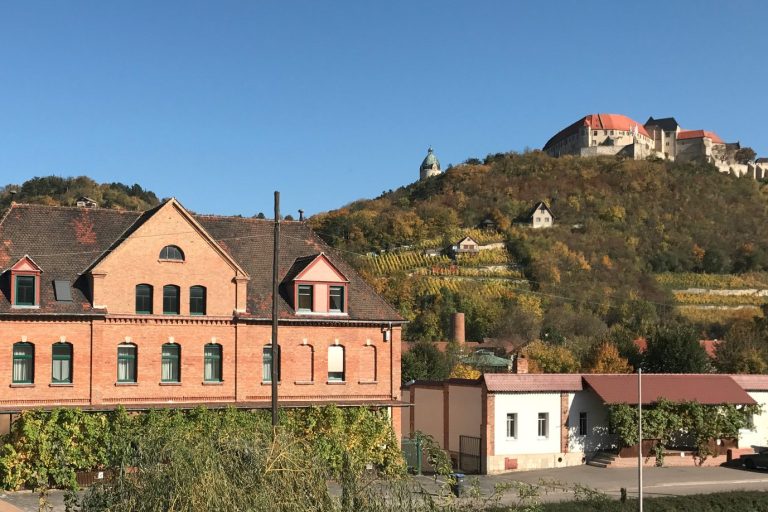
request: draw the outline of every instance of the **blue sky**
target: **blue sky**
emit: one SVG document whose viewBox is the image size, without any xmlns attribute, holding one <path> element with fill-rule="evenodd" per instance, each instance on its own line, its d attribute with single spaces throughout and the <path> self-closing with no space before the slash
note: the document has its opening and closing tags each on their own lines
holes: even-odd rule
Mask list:
<svg viewBox="0 0 768 512">
<path fill-rule="evenodd" d="M 768 157 L 767 44 L 768 1 L 548 2 L 497 1 L 255 2 L 53 1 L 0 2 L 0 185 L 43 175 L 87 175 L 99 181 L 136 182 L 162 196 L 177 196 L 188 208 L 203 213 L 251 215 L 271 211 L 272 192 L 280 189 L 284 213 L 325 211 L 414 181 L 428 145 L 432 145 L 444 166 L 492 153 L 541 147 L 552 134 L 589 112 L 621 112 L 643 123 L 649 117 L 675 116 L 684 128 L 713 130 L 726 140 L 738 140 Z"/>
</svg>

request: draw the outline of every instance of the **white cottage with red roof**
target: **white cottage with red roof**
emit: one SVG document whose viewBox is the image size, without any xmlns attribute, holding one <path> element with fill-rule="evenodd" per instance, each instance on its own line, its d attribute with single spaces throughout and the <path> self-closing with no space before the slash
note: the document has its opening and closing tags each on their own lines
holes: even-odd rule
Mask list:
<svg viewBox="0 0 768 512">
<path fill-rule="evenodd" d="M 402 431 L 405 437 L 418 431 L 431 435 L 454 459 L 456 467 L 465 472 L 489 473 L 580 465 L 592 460 L 602 451 L 618 448 L 619 437 L 611 432 L 608 419 L 610 405 L 623 403 L 636 406 L 638 402 L 637 374 L 485 374 L 477 380 L 451 379 L 440 382 L 415 382 L 403 387 L 403 398 L 413 405 L 402 414 Z M 643 378 L 643 405 L 652 405 L 662 398 L 678 402 L 691 401 L 714 405 L 768 405 L 768 376 L 705 374 L 645 374 Z M 743 429 L 733 449 L 749 452 L 765 444 L 768 437 L 768 411 L 753 418 L 754 430 Z M 692 465 L 697 462 L 689 450 L 686 456 L 665 459 L 665 465 Z M 636 456 L 614 459 L 613 465 L 622 466 L 636 464 Z M 727 459 L 724 449 L 722 454 L 706 459 L 706 465 L 719 465 Z M 645 464 L 654 464 L 652 455 Z"/>
</svg>

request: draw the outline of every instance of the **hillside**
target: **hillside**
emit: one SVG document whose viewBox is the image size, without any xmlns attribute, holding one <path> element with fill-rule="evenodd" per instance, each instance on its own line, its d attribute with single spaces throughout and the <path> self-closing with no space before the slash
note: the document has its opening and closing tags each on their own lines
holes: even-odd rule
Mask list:
<svg viewBox="0 0 768 512">
<path fill-rule="evenodd" d="M 313 217 L 310 222 L 323 238 L 336 247 L 357 254 L 380 253 L 356 258 L 357 264 L 411 322 L 406 333 L 410 339 L 445 339 L 451 310 L 466 311 L 470 339 L 499 336 L 524 341 L 543 335 L 549 339 L 570 339 L 577 351 L 587 351 L 595 340 L 608 337 L 618 340 L 643 333 L 660 320 L 679 315 L 679 304 L 715 306 L 714 313 L 688 315 L 699 324 L 703 336 L 722 334 L 734 317 L 758 315 L 764 298 L 711 293 L 698 296 L 655 277 L 659 273 L 688 273 L 692 276 L 765 271 L 768 261 L 762 241 L 767 239 L 765 186 L 753 180 L 721 174 L 712 166 L 612 158 L 551 158 L 538 152 L 526 154 L 501 154 L 451 168 L 442 175 Z M 495 265 L 469 260 L 454 266 L 444 257 L 424 257 L 424 249 L 445 247 L 467 234 L 475 234 L 481 244 L 501 240 L 506 249 L 498 252 Z M 556 218 L 554 228 L 538 231 L 515 224 L 539 199 L 548 202 Z M 474 229 L 485 217 L 494 220 L 498 230 L 489 232 Z M 729 310 L 740 305 L 751 306 L 750 312 L 731 315 Z"/>
<path fill-rule="evenodd" d="M 34 177 L 20 185 L 10 184 L 0 188 L 0 210 L 6 209 L 12 201 L 23 203 L 74 206 L 78 198 L 83 196 L 93 199 L 100 207 L 133 210 L 145 210 L 157 205 L 159 201 L 155 193 L 144 189 L 138 183 L 131 186 L 120 183 L 108 183 L 100 184 L 85 176 L 64 178 L 56 176 Z"/>
</svg>

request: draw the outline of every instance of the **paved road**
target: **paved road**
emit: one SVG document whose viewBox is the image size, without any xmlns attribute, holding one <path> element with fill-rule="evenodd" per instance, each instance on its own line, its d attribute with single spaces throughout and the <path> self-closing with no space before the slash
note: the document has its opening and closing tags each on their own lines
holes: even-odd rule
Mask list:
<svg viewBox="0 0 768 512">
<path fill-rule="evenodd" d="M 739 468 L 717 467 L 675 467 L 671 468 L 645 468 L 643 473 L 645 497 L 707 493 L 736 490 L 755 490 L 768 491 L 768 472 L 760 470 L 751 471 Z M 626 488 L 629 496 L 637 496 L 637 470 L 629 468 L 614 468 L 606 469 L 589 466 L 575 466 L 566 468 L 529 471 L 477 477 L 477 484 L 485 495 L 490 494 L 496 484 L 513 482 L 517 481 L 532 484 L 543 482 L 558 482 L 569 491 L 556 490 L 549 492 L 542 498 L 547 501 L 557 501 L 573 499 L 572 489 L 576 484 L 600 491 L 612 497 L 618 498 L 622 487 Z M 421 476 L 415 478 L 428 489 L 435 489 L 434 477 Z M 511 496 L 502 501 L 506 503 L 511 502 Z M 468 479 L 476 478 L 468 475 Z"/>
<path fill-rule="evenodd" d="M 768 471 L 758 470 L 752 471 L 738 468 L 716 467 L 709 468 L 683 467 L 679 468 L 644 468 L 644 493 L 645 497 L 708 493 L 735 490 L 755 490 L 768 491 Z M 637 496 L 637 469 L 623 468 L 604 469 L 587 466 L 575 466 L 567 468 L 540 470 L 477 477 L 477 484 L 484 495 L 491 494 L 495 485 L 500 483 L 521 482 L 537 484 L 543 481 L 556 482 L 571 490 L 575 484 L 600 491 L 612 497 L 618 498 L 622 487 L 626 487 L 630 496 Z M 38 511 L 36 495 L 27 491 L 0 494 L 0 512 L 16 512 L 12 509 L 3 508 L 4 504 L 12 505 L 24 512 L 34 512 Z M 546 501 L 570 500 L 574 497 L 571 491 L 556 490 L 549 492 L 541 498 Z M 428 491 L 436 493 L 438 485 L 433 477 L 421 476 L 413 478 Z M 53 512 L 64 512 L 63 492 L 53 491 L 49 500 L 54 504 Z M 509 492 L 501 503 L 513 503 L 516 497 Z"/>
</svg>

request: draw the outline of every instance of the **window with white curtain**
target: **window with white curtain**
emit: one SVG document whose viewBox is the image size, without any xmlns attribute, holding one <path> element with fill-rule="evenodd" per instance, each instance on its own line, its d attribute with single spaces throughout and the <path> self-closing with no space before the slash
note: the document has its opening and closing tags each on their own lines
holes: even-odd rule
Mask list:
<svg viewBox="0 0 768 512">
<path fill-rule="evenodd" d="M 162 346 L 162 365 L 161 378 L 162 382 L 180 382 L 180 346 L 175 343 L 167 343 Z"/>
<path fill-rule="evenodd" d="M 328 382 L 340 382 L 345 380 L 345 351 L 343 346 L 336 345 L 328 347 Z"/>
<path fill-rule="evenodd" d="M 129 383 L 133 383 L 137 382 L 137 349 L 136 345 L 130 344 L 122 344 L 118 346 L 118 382 Z"/>
<path fill-rule="evenodd" d="M 19 384 L 30 384 L 34 382 L 34 344 L 26 342 L 20 342 L 13 345 L 13 361 L 12 382 Z"/>
<path fill-rule="evenodd" d="M 73 354 L 72 345 L 65 342 L 52 344 L 52 383 L 57 384 L 61 384 L 72 383 L 72 362 Z"/>
</svg>

